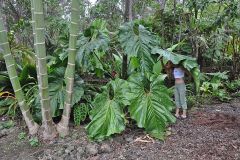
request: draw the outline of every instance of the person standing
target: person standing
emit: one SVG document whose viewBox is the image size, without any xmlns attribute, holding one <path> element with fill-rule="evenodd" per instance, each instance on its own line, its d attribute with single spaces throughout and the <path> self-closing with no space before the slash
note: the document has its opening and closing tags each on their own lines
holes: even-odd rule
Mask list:
<svg viewBox="0 0 240 160">
<path fill-rule="evenodd" d="M 185 119 L 187 116 L 187 110 L 186 93 L 186 86 L 184 80 L 184 69 L 177 65 L 176 65 L 173 70 L 173 73 L 175 81 L 175 88 L 174 93 L 176 108 L 175 116 L 178 118 L 180 117 L 180 109 L 184 110 L 183 111 L 181 117 Z"/>
</svg>

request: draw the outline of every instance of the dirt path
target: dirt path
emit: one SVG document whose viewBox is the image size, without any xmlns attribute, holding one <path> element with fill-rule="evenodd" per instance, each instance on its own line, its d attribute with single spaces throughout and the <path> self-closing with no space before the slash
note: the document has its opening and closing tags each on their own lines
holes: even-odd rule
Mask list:
<svg viewBox="0 0 240 160">
<path fill-rule="evenodd" d="M 226 103 L 204 106 L 202 108 L 194 109 L 193 108 L 187 120 L 178 120 L 176 124 L 171 127 L 171 135 L 167 138 L 165 142 L 157 141 L 152 139 L 145 134 L 143 130 L 139 129 L 127 129 L 123 134 L 115 136 L 110 139 L 100 143 L 92 142 L 88 141 L 83 128 L 74 128 L 70 137 L 63 139 L 60 138 L 50 144 L 43 144 L 38 147 L 31 147 L 27 140 L 19 140 L 18 136 L 21 131 L 21 129 L 14 127 L 4 131 L 6 135 L 0 136 L 0 159 L 4 160 L 19 159 L 30 160 L 41 159 L 74 160 L 72 159 L 86 160 L 84 159 L 93 160 L 155 160 L 159 159 L 170 160 L 191 160 L 195 159 L 210 160 L 240 160 L 240 101 L 234 101 L 230 103 Z"/>
</svg>

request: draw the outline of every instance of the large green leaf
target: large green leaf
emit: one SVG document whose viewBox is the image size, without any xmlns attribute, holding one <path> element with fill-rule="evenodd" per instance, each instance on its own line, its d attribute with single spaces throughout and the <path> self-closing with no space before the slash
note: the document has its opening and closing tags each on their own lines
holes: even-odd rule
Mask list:
<svg viewBox="0 0 240 160">
<path fill-rule="evenodd" d="M 152 72 L 153 71 L 154 61 L 149 53 L 147 53 L 141 52 L 140 57 L 139 55 L 140 59 L 140 65 L 141 63 L 140 68 L 143 73 L 149 72 Z"/>
<path fill-rule="evenodd" d="M 183 61 L 185 60 L 189 61 L 186 63 L 190 63 L 192 64 L 189 64 L 189 67 L 192 68 L 197 67 L 195 66 L 197 65 L 191 62 L 194 62 L 194 60 L 196 64 L 196 61 L 196 59 L 188 56 L 177 54 L 174 53 L 170 51 L 158 48 L 157 46 L 156 49 L 155 47 L 152 51 L 152 54 L 159 54 L 161 58 L 162 56 L 165 60 L 170 61 L 174 64 L 178 64 Z M 194 66 L 191 66 L 192 65 Z"/>
<path fill-rule="evenodd" d="M 158 48 L 154 48 L 152 51 L 152 54 L 159 54 L 161 58 L 162 57 L 165 62 L 170 61 L 174 64 L 179 64 L 181 65 L 189 71 L 192 75 L 194 80 L 196 92 L 199 93 L 200 89 L 200 70 L 198 65 L 196 59 L 188 56 L 177 54 L 174 53 L 168 50 L 166 50 Z"/>
<path fill-rule="evenodd" d="M 158 44 L 158 39 L 156 35 L 149 31 L 143 26 L 138 24 L 136 24 L 133 22 L 128 22 L 130 23 L 126 23 L 120 27 L 119 32 L 119 41 L 121 45 L 124 50 L 124 53 L 128 55 L 130 57 L 138 57 L 140 60 L 140 64 L 141 62 L 140 68 L 142 72 L 151 72 L 154 64 L 154 62 L 151 56 L 151 52 L 152 48 L 157 46 L 159 43 Z"/>
<path fill-rule="evenodd" d="M 166 127 L 171 123 L 175 123 L 176 118 L 170 113 L 174 106 L 168 90 L 163 84 L 163 76 L 159 76 L 151 81 L 152 78 L 149 79 L 138 74 L 134 75 L 130 76 L 129 80 L 131 89 L 132 98 L 131 103 L 129 107 L 130 115 L 137 123 L 138 127 L 143 128 L 151 135 L 155 137 L 160 139 L 164 139 Z"/>
<path fill-rule="evenodd" d="M 97 94 L 94 100 L 93 105 L 94 107 L 91 112 L 90 115 L 92 121 L 90 122 L 86 128 L 88 134 L 91 139 L 94 139 L 101 140 L 108 137 L 113 134 L 117 133 L 121 133 L 125 128 L 125 119 L 124 115 L 123 108 L 125 105 L 129 104 L 129 102 L 126 95 L 128 92 L 128 87 L 126 81 L 119 79 L 115 79 L 117 80 L 111 81 L 104 87 L 103 86 L 103 91 L 101 94 Z"/>
<path fill-rule="evenodd" d="M 134 24 L 134 22 L 128 22 L 130 23 L 126 23 L 120 27 L 119 32 L 119 41 L 126 54 L 130 57 L 139 55 L 139 52 L 149 53 L 150 54 L 151 53 L 151 49 L 157 45 L 158 43 L 156 35 L 155 35 L 149 31 L 143 26 L 142 25 Z"/>
<path fill-rule="evenodd" d="M 101 20 L 97 20 L 92 23 L 90 27 L 88 27 L 85 31 L 80 37 L 78 41 L 77 40 L 78 44 L 79 50 L 78 48 L 76 59 L 76 64 L 81 67 L 84 69 L 82 70 L 88 70 L 98 68 L 102 69 L 102 65 L 99 61 L 98 58 L 102 59 L 100 58 L 104 55 L 106 50 L 108 50 L 109 46 L 110 39 L 109 36 L 109 32 L 106 27 L 106 22 Z"/>
<path fill-rule="evenodd" d="M 75 77 L 73 92 L 72 99 L 72 105 L 74 105 L 79 102 L 84 94 L 84 89 L 83 87 L 84 81 L 78 76 Z"/>
<path fill-rule="evenodd" d="M 51 98 L 50 101 L 51 105 L 51 109 L 52 117 L 56 117 L 60 115 L 60 110 L 58 109 L 63 109 L 64 107 L 64 94 L 65 90 L 64 75 L 64 68 L 61 67 L 56 69 L 49 75 L 49 94 Z"/>
</svg>

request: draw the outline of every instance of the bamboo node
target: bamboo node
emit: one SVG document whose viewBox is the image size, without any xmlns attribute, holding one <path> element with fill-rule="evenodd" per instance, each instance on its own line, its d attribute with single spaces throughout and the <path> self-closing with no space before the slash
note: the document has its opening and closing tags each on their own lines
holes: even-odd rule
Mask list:
<svg viewBox="0 0 240 160">
<path fill-rule="evenodd" d="M 71 51 L 76 51 L 76 49 L 69 48 L 68 50 Z"/>
<path fill-rule="evenodd" d="M 67 93 L 72 94 L 74 92 L 66 90 Z"/>
<path fill-rule="evenodd" d="M 24 115 L 25 117 L 26 115 L 26 113 L 30 111 L 30 107 L 29 109 L 21 113 Z"/>
<path fill-rule="evenodd" d="M 18 78 L 18 76 L 13 76 L 15 77 L 11 77 L 10 80 L 12 80 Z"/>
<path fill-rule="evenodd" d="M 41 101 L 46 101 L 50 100 L 50 98 L 46 98 L 46 99 L 41 98 Z"/>
<path fill-rule="evenodd" d="M 17 90 L 15 90 L 15 94 L 16 93 L 22 90 L 22 88 L 21 88 Z"/>
<path fill-rule="evenodd" d="M 77 25 L 79 23 L 73 22 L 71 20 L 71 24 Z"/>
<path fill-rule="evenodd" d="M 68 65 L 75 66 L 75 64 L 71 63 L 68 62 Z"/>
<path fill-rule="evenodd" d="M 65 103 L 66 106 L 70 106 L 72 105 L 66 102 Z"/>
<path fill-rule="evenodd" d="M 66 78 L 70 80 L 74 80 L 74 78 L 66 77 Z"/>
<path fill-rule="evenodd" d="M 44 42 L 38 42 L 40 43 L 35 43 L 35 45 L 42 45 L 46 43 Z"/>
<path fill-rule="evenodd" d="M 35 10 L 34 14 L 43 14 L 43 12 L 36 12 Z"/>
<path fill-rule="evenodd" d="M 8 66 L 6 67 L 9 68 L 15 65 L 16 64 L 12 64 Z M 10 77 L 10 79 L 11 79 L 11 78 Z"/>
<path fill-rule="evenodd" d="M 78 34 L 70 34 L 70 36 L 77 37 L 78 37 Z"/>
<path fill-rule="evenodd" d="M 41 90 L 45 90 L 49 88 L 47 87 L 43 87 L 39 86 L 39 87 Z"/>
<path fill-rule="evenodd" d="M 39 75 L 44 76 L 48 74 L 46 73 L 40 73 L 39 71 Z"/>
<path fill-rule="evenodd" d="M 0 43 L 0 47 L 2 45 L 10 44 L 7 42 L 3 42 L 5 43 Z"/>
<path fill-rule="evenodd" d="M 45 30 L 45 28 L 35 28 L 35 30 Z"/>
<path fill-rule="evenodd" d="M 37 57 L 38 60 L 44 60 L 48 58 L 46 56 L 42 58 Z"/>
<path fill-rule="evenodd" d="M 10 53 L 8 54 L 7 54 L 3 56 L 4 58 L 10 56 L 12 54 Z"/>
</svg>

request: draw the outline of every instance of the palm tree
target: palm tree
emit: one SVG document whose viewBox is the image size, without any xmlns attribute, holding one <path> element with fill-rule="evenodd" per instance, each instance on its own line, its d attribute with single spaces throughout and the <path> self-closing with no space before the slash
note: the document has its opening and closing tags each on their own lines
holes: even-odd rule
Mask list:
<svg viewBox="0 0 240 160">
<path fill-rule="evenodd" d="M 80 10 L 80 1 L 78 0 L 72 0 L 71 9 L 71 16 L 70 35 L 69 45 L 68 54 L 68 63 L 67 68 L 65 73 L 66 91 L 65 98 L 64 109 L 61 121 L 60 122 L 57 126 L 57 129 L 59 133 L 63 136 L 68 135 L 69 131 L 69 122 L 71 110 L 72 102 L 72 97 L 74 82 L 75 69 L 76 51 L 76 44 L 79 33 Z"/>
<path fill-rule="evenodd" d="M 24 94 L 21 87 L 16 70 L 15 65 L 15 61 L 11 53 L 11 52 L 7 38 L 7 32 L 4 28 L 4 25 L 2 17 L 0 17 L 0 52 L 2 52 L 4 60 L 5 60 L 6 66 L 10 79 L 11 83 L 15 93 L 15 96 L 17 100 L 24 118 L 29 130 L 29 133 L 32 134 L 36 134 L 38 130 L 39 126 L 38 124 L 34 122 L 32 115 L 31 115 L 29 106 L 26 104 Z M 0 14 L 1 16 L 1 12 Z"/>
<path fill-rule="evenodd" d="M 47 62 L 46 57 L 45 36 L 45 28 L 43 10 L 43 4 L 42 0 L 33 0 L 32 7 L 34 13 L 32 18 L 33 24 L 33 29 L 35 32 L 35 39 L 34 43 L 37 60 L 37 66 L 38 80 L 40 96 L 42 115 L 42 124 L 44 129 L 43 134 L 43 138 L 46 139 L 51 139 L 57 135 L 56 129 L 51 116 L 50 98 L 49 94 L 48 85 Z"/>
</svg>

